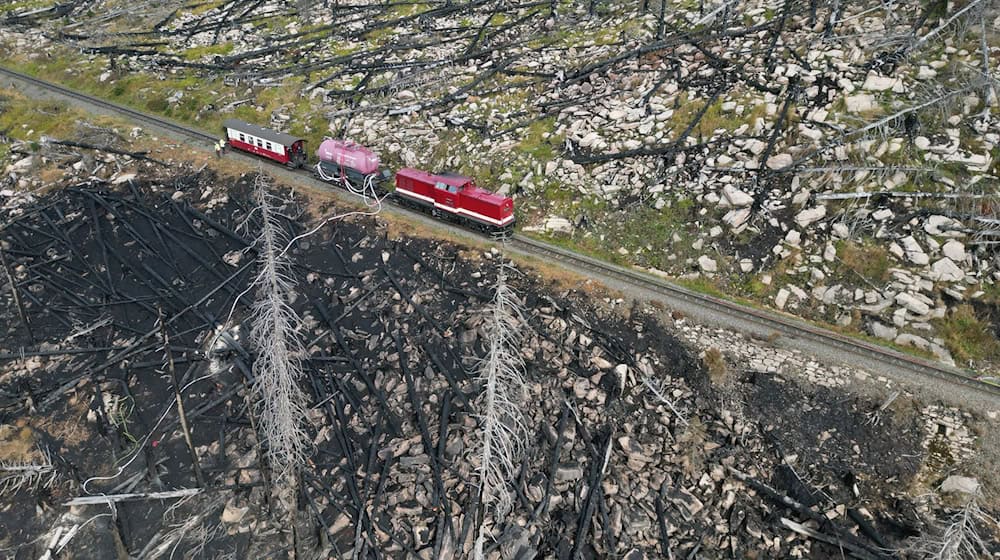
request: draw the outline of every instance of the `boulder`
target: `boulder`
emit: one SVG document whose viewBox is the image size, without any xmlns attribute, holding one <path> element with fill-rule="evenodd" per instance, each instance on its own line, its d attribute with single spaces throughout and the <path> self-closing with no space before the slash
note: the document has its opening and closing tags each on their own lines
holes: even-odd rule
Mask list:
<svg viewBox="0 0 1000 560">
<path fill-rule="evenodd" d="M 773 170 L 783 169 L 791 166 L 794 160 L 790 154 L 782 153 L 769 157 L 766 163 L 767 167 Z"/>
<path fill-rule="evenodd" d="M 746 208 L 739 208 L 731 210 L 724 215 L 722 221 L 734 230 L 744 226 L 750 217 L 750 209 Z"/>
<path fill-rule="evenodd" d="M 928 234 L 937 236 L 945 234 L 951 230 L 959 228 L 960 224 L 951 218 L 940 215 L 931 215 L 926 220 L 924 224 L 924 229 Z"/>
<path fill-rule="evenodd" d="M 945 479 L 940 488 L 942 492 L 956 492 L 974 495 L 978 494 L 980 486 L 978 480 L 974 478 L 956 475 L 950 475 Z"/>
<path fill-rule="evenodd" d="M 853 113 L 859 113 L 874 110 L 877 106 L 873 96 L 866 94 L 858 94 L 845 97 L 845 102 L 847 111 Z"/>
<path fill-rule="evenodd" d="M 872 321 L 869 326 L 872 334 L 875 337 L 887 340 L 893 340 L 897 337 L 898 331 L 895 327 L 888 326 L 878 321 Z"/>
<path fill-rule="evenodd" d="M 887 91 L 900 87 L 900 80 L 896 78 L 881 76 L 877 74 L 871 73 L 867 77 L 861 88 L 867 91 Z"/>
<path fill-rule="evenodd" d="M 745 192 L 731 185 L 725 185 L 722 190 L 722 196 L 720 200 L 719 205 L 725 208 L 727 207 L 740 208 L 750 206 L 753 202 L 753 197 Z"/>
<path fill-rule="evenodd" d="M 953 261 L 960 262 L 964 261 L 966 257 L 966 253 L 964 244 L 955 240 L 950 240 L 944 244 L 941 249 L 943 255 Z"/>
<path fill-rule="evenodd" d="M 908 236 L 900 240 L 900 242 L 907 258 L 911 262 L 918 265 L 925 265 L 929 264 L 929 258 L 920 245 L 912 236 Z"/>
<path fill-rule="evenodd" d="M 784 309 L 785 306 L 790 295 L 789 291 L 783 288 L 781 288 L 775 297 L 775 306 L 779 309 Z"/>
<path fill-rule="evenodd" d="M 717 271 L 718 267 L 717 262 L 713 259 L 705 255 L 703 255 L 698 258 L 698 265 L 700 269 L 704 272 L 709 273 L 713 273 Z"/>
<path fill-rule="evenodd" d="M 957 282 L 962 281 L 965 277 L 964 271 L 960 268 L 948 257 L 944 257 L 933 264 L 930 276 L 934 280 L 946 282 Z"/>
<path fill-rule="evenodd" d="M 800 227 L 806 227 L 822 219 L 826 214 L 826 206 L 817 206 L 815 207 L 807 208 L 801 211 L 796 215 L 795 220 L 796 224 Z"/>
<path fill-rule="evenodd" d="M 907 292 L 901 292 L 895 296 L 896 303 L 913 313 L 917 315 L 925 315 L 930 311 L 930 307 L 925 303 L 914 296 L 914 295 Z"/>
<path fill-rule="evenodd" d="M 559 233 L 572 233 L 573 229 L 573 224 L 568 219 L 556 216 L 549 216 L 546 220 L 544 227 L 546 230 Z"/>
</svg>

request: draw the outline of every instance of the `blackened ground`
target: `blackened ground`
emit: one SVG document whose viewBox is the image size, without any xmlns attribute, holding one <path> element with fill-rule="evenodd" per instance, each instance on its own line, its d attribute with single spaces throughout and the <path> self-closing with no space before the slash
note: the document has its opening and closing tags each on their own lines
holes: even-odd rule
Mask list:
<svg viewBox="0 0 1000 560">
<path fill-rule="evenodd" d="M 335 222 L 292 248 L 299 289 L 295 305 L 304 319 L 300 334 L 307 347 L 307 377 L 301 381 L 312 402 L 308 420 L 315 447 L 301 478 L 297 520 L 269 515 L 247 394 L 254 349 L 243 347 L 238 328 L 250 296 L 235 305 L 253 271 L 255 222 L 246 201 L 250 178 L 228 181 L 204 172 L 117 187 L 90 185 L 61 191 L 22 215 L 4 216 L 2 235 L 32 332 L 21 323 L 9 288 L 4 289 L 0 422 L 15 427 L 2 450 L 26 438 L 32 445 L 0 460 L 38 463 L 47 449 L 59 476 L 54 484 L 8 491 L 1 509 L 0 546 L 13 558 L 41 557 L 55 530 L 81 529 L 60 557 L 166 556 L 256 558 L 284 556 L 292 546 L 330 558 L 462 557 L 477 526 L 474 357 L 483 355 L 483 310 L 489 302 L 497 255 L 434 240 L 393 238 L 375 221 Z M 620 557 L 633 550 L 648 558 L 675 557 L 839 557 L 837 547 L 804 540 L 780 526 L 780 517 L 807 520 L 729 475 L 732 468 L 825 514 L 837 506 L 864 507 L 883 518 L 905 518 L 913 510 L 905 491 L 923 457 L 915 418 L 888 413 L 878 425 L 865 424 L 876 404 L 830 390 L 803 388 L 768 373 L 734 375 L 723 387 L 711 384 L 697 356 L 639 307 L 620 314 L 600 293 L 569 290 L 528 272 L 513 278 L 527 309 L 523 348 L 528 380 L 525 418 L 532 431 L 508 523 L 493 525 L 492 557 L 507 552 L 525 558 Z M 197 488 L 190 455 L 181 436 L 157 318 L 162 312 L 207 492 L 184 501 L 145 499 L 108 505 L 67 508 L 62 503 L 75 496 Z M 851 520 L 836 516 L 818 529 L 826 534 L 855 533 Z M 680 419 L 646 385 L 652 384 L 682 413 Z M 893 546 L 901 531 L 879 524 Z M 297 217 L 301 210 L 289 203 L 285 213 Z"/>
</svg>

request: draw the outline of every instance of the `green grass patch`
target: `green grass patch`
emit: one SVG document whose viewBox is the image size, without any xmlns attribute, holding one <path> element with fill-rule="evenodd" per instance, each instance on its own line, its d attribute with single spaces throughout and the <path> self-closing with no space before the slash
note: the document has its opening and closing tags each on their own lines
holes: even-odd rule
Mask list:
<svg viewBox="0 0 1000 560">
<path fill-rule="evenodd" d="M 7 2 L 0 6 L 0 13 L 4 13 L 15 12 L 22 13 L 33 10 L 51 6 L 56 3 L 51 0 L 25 0 L 21 1 Z"/>
<path fill-rule="evenodd" d="M 555 127 L 555 116 L 536 121 L 527 127 L 517 148 L 522 152 L 530 155 L 540 162 L 548 162 L 556 157 L 557 151 L 562 141 L 551 134 Z"/>
<path fill-rule="evenodd" d="M 961 363 L 970 360 L 995 359 L 1000 358 L 1000 344 L 988 324 L 980 319 L 971 305 L 964 304 L 955 308 L 945 317 L 933 321 L 940 335 L 944 340 L 947 347 L 955 359 Z"/>
<path fill-rule="evenodd" d="M 0 113 L 0 130 L 7 130 L 9 136 L 25 141 L 37 141 L 43 136 L 59 138 L 67 138 L 76 128 L 76 119 L 71 117 L 64 106 L 52 101 L 41 101 L 28 99 L 9 90 L 0 90 L 6 99 L 4 108 Z"/>
<path fill-rule="evenodd" d="M 889 269 L 892 265 L 888 250 L 881 246 L 868 243 L 859 244 L 851 241 L 838 241 L 835 245 L 841 265 L 866 279 L 876 282 L 883 282 L 887 280 L 889 275 Z"/>
<path fill-rule="evenodd" d="M 197 60 L 207 56 L 225 55 L 231 53 L 234 47 L 233 43 L 229 42 L 215 45 L 208 45 L 197 47 L 193 47 L 186 50 L 183 54 L 184 59 L 191 61 Z"/>
</svg>

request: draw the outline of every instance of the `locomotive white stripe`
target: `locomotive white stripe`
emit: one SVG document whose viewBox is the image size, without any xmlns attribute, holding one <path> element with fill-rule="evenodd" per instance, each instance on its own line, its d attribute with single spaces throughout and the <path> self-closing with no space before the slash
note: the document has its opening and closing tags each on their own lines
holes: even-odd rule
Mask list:
<svg viewBox="0 0 1000 560">
<path fill-rule="evenodd" d="M 438 203 L 432 198 L 397 186 L 396 190 L 401 192 L 407 196 L 433 204 L 435 207 L 440 208 L 455 214 L 464 214 L 500 226 L 502 226 L 514 220 L 513 214 L 504 220 L 499 220 L 462 208 L 454 208 Z"/>
</svg>

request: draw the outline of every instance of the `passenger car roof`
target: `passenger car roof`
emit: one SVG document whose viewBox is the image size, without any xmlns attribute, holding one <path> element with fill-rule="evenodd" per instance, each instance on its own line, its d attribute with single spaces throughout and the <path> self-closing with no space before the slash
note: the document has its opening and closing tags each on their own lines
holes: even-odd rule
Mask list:
<svg viewBox="0 0 1000 560">
<path fill-rule="evenodd" d="M 262 127 L 237 119 L 227 119 L 223 122 L 223 126 L 228 129 L 232 129 L 247 134 L 275 143 L 288 147 L 301 139 L 301 138 Z"/>
</svg>

